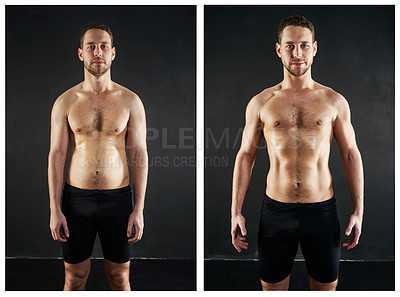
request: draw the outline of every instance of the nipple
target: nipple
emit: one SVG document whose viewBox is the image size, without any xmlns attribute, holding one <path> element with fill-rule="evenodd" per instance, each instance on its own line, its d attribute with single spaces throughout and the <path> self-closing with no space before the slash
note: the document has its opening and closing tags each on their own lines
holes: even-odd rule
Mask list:
<svg viewBox="0 0 400 297">
<path fill-rule="evenodd" d="M 274 123 L 274 127 L 275 125 L 276 127 L 280 125 L 280 122 L 279 121 L 275 121 Z"/>
<path fill-rule="evenodd" d="M 319 120 L 317 122 L 318 125 L 321 125 L 323 123 L 321 122 L 323 121 Z"/>
<path fill-rule="evenodd" d="M 119 132 L 119 129 L 117 128 L 116 127 L 115 132 Z"/>
<path fill-rule="evenodd" d="M 76 132 L 80 132 L 81 130 L 82 129 L 78 128 L 77 127 Z"/>
</svg>

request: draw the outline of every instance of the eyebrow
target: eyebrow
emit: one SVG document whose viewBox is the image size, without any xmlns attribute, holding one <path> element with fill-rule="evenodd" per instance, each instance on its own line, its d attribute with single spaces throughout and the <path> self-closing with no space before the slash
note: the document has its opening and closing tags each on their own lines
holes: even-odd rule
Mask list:
<svg viewBox="0 0 400 297">
<path fill-rule="evenodd" d="M 103 44 L 112 44 L 110 42 L 106 41 L 103 41 L 99 43 Z M 86 44 L 90 45 L 95 44 L 97 43 L 95 42 L 86 42 Z"/>
<path fill-rule="evenodd" d="M 289 41 L 285 42 L 285 44 L 294 44 L 296 43 L 292 41 Z M 304 43 L 302 44 L 307 43 L 312 43 L 308 41 L 301 41 L 298 43 Z"/>
</svg>

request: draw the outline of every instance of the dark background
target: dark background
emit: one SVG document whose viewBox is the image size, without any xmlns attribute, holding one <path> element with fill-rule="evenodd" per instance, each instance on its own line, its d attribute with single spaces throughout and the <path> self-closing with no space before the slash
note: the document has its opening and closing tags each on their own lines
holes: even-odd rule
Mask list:
<svg viewBox="0 0 400 297">
<path fill-rule="evenodd" d="M 148 134 L 149 174 L 144 214 L 145 218 L 144 236 L 140 242 L 133 245 L 132 258 L 150 258 L 195 259 L 195 181 L 195 166 L 185 161 L 195 159 L 195 54 L 196 6 L 6 6 L 6 184 L 6 257 L 61 257 L 61 248 L 59 243 L 53 241 L 49 229 L 49 203 L 47 177 L 48 156 L 50 141 L 50 117 L 52 106 L 57 97 L 65 91 L 83 80 L 83 64 L 78 60 L 77 53 L 81 28 L 90 21 L 102 21 L 112 29 L 117 54 L 112 66 L 112 80 L 130 89 L 139 95 L 146 109 Z M 97 238 L 93 256 L 102 257 L 100 245 Z M 180 129 L 186 138 L 180 146 L 178 137 Z"/>
<path fill-rule="evenodd" d="M 303 15 L 311 21 L 315 27 L 318 50 L 312 67 L 313 79 L 336 90 L 348 100 L 352 114 L 352 122 L 363 161 L 365 174 L 365 210 L 362 234 L 358 246 L 349 252 L 342 247 L 341 259 L 356 260 L 394 260 L 394 6 L 205 6 L 205 158 L 212 160 L 205 167 L 205 259 L 257 259 L 257 237 L 259 217 L 269 163 L 264 138 L 260 143 L 250 185 L 245 198 L 243 209 L 248 235 L 249 249 L 238 254 L 231 244 L 230 231 L 230 216 L 232 177 L 235 158 L 240 146 L 245 110 L 249 100 L 264 89 L 280 82 L 283 78 L 281 61 L 275 53 L 275 46 L 279 22 L 282 17 L 298 14 Z M 341 227 L 342 243 L 345 239 L 344 232 L 353 208 L 342 163 L 336 141 L 332 140 L 330 166 L 333 177 L 333 184 Z M 299 248 L 298 258 L 302 258 Z"/>
</svg>

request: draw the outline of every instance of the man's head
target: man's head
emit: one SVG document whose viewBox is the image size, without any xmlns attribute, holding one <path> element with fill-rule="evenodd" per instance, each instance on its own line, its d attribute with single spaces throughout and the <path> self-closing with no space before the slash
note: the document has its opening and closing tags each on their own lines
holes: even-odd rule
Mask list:
<svg viewBox="0 0 400 297">
<path fill-rule="evenodd" d="M 80 46 L 82 49 L 84 37 L 87 31 L 91 30 L 92 29 L 99 29 L 104 31 L 108 33 L 111 39 L 111 46 L 113 46 L 113 36 L 111 30 L 108 26 L 103 23 L 99 22 L 93 22 L 89 23 L 84 26 L 83 27 L 81 31 L 80 42 Z"/>
<path fill-rule="evenodd" d="M 109 27 L 102 23 L 95 22 L 85 25 L 82 29 L 80 40 L 80 47 L 78 50 L 78 56 L 80 60 L 84 62 L 85 69 L 91 74 L 97 76 L 101 76 L 108 72 L 115 57 L 115 49 L 113 46 L 113 39 L 111 31 Z"/>
<path fill-rule="evenodd" d="M 303 16 L 298 15 L 295 15 L 287 17 L 281 19 L 278 30 L 278 43 L 281 43 L 281 38 L 283 30 L 288 26 L 297 26 L 307 28 L 311 31 L 312 35 L 312 40 L 314 43 L 315 39 L 315 32 L 313 24 Z"/>
<path fill-rule="evenodd" d="M 281 58 L 283 65 L 290 74 L 297 77 L 301 76 L 307 72 L 310 68 L 317 51 L 317 43 L 315 40 L 315 35 L 314 26 L 304 16 L 291 16 L 282 19 L 279 26 L 278 33 L 278 41 L 276 44 L 276 50 L 279 57 Z"/>
</svg>

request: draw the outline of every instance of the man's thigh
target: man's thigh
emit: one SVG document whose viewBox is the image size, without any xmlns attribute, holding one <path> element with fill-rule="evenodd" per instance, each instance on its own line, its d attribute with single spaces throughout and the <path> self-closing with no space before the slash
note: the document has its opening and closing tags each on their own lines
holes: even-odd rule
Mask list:
<svg viewBox="0 0 400 297">
<path fill-rule="evenodd" d="M 258 243 L 259 264 L 260 270 L 260 277 L 262 281 L 272 284 L 280 282 L 287 278 L 290 275 L 298 247 L 298 240 L 291 238 L 284 239 L 280 238 L 271 238 L 259 236 Z"/>
<path fill-rule="evenodd" d="M 66 218 L 70 236 L 67 238 L 67 242 L 62 243 L 62 247 L 64 259 L 65 262 L 71 264 L 77 264 L 87 260 L 91 256 L 97 232 L 97 227 L 93 217 L 96 207 L 95 201 L 93 197 L 93 192 L 88 190 L 83 190 L 66 184 L 63 191 L 62 204 L 62 210 Z"/>
<path fill-rule="evenodd" d="M 310 290 L 317 291 L 335 291 L 338 283 L 338 279 L 335 280 L 335 281 L 327 283 L 322 283 L 315 280 L 310 276 L 309 277 Z"/>
<path fill-rule="evenodd" d="M 130 260 L 132 244 L 128 242 L 127 232 L 128 220 L 132 210 L 131 192 L 128 190 L 123 191 L 119 190 L 109 190 L 105 196 L 101 198 L 102 202 L 99 204 L 97 212 L 98 228 L 98 232 L 102 247 L 104 258 L 105 258 L 114 263 L 125 263 Z"/>
<path fill-rule="evenodd" d="M 311 213 L 302 219 L 301 224 L 302 225 L 301 232 L 300 243 L 303 255 L 305 259 L 308 273 L 311 278 L 317 282 L 322 283 L 331 283 L 336 281 L 338 277 L 340 254 L 340 227 L 336 211 L 336 207 L 332 207 L 318 212 Z"/>
<path fill-rule="evenodd" d="M 91 257 L 96 236 L 96 230 L 95 226 L 86 224 L 80 224 L 67 219 L 67 222 L 69 230 L 70 235 L 67 239 L 67 242 L 63 242 L 62 245 L 63 256 L 66 263 L 73 264 L 77 264 L 82 262 L 86 260 Z"/>
<path fill-rule="evenodd" d="M 267 196 L 264 198 L 260 221 L 258 239 L 258 246 L 259 260 L 261 280 L 267 283 L 277 283 L 282 281 L 290 275 L 295 257 L 297 252 L 299 241 L 297 236 L 298 224 L 297 205 L 278 202 Z"/>
</svg>

